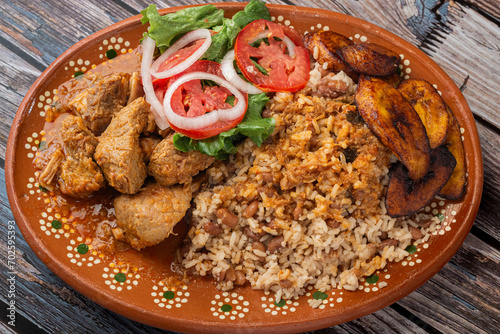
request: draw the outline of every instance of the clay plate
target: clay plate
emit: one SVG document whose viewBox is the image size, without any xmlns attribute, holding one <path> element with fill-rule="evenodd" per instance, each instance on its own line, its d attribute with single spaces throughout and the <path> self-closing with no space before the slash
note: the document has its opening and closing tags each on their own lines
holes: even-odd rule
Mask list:
<svg viewBox="0 0 500 334">
<path fill-rule="evenodd" d="M 419 245 L 416 252 L 398 263 L 389 264 L 386 269 L 375 272 L 380 279 L 376 284 L 362 283 L 362 290 L 352 292 L 333 289 L 322 294 L 312 290 L 300 298 L 275 305 L 272 294 L 252 290 L 249 286 L 226 293 L 217 290 L 213 281 L 193 278 L 189 284 L 173 287 L 163 283 L 169 275 L 171 258 L 166 242 L 141 253 L 128 251 L 115 258 L 104 256 L 82 246 L 86 241 L 78 232 L 65 224 L 59 229 L 52 228 L 53 219 L 65 220 L 56 210 L 49 210 L 45 201 L 50 195 L 38 189 L 32 160 L 43 137 L 44 110 L 52 101 L 55 89 L 78 71 L 85 71 L 107 59 L 106 52 L 112 48 L 119 54 L 137 46 L 146 27 L 140 24 L 140 15 L 117 23 L 84 39 L 65 52 L 48 67 L 29 90 L 18 110 L 8 141 L 6 164 L 6 184 L 11 207 L 21 232 L 32 249 L 47 266 L 73 288 L 104 307 L 134 320 L 157 327 L 178 331 L 216 332 L 225 331 L 249 332 L 267 330 L 283 332 L 296 332 L 316 329 L 343 323 L 386 307 L 412 292 L 438 272 L 457 251 L 469 232 L 478 209 L 482 191 L 483 167 L 477 130 L 470 110 L 463 96 L 450 77 L 429 58 L 415 47 L 394 35 L 370 23 L 338 13 L 317 9 L 277 5 L 268 5 L 275 22 L 291 26 L 303 33 L 323 28 L 333 30 L 352 38 L 355 42 L 368 41 L 383 45 L 402 55 L 402 75 L 425 79 L 434 84 L 459 121 L 463 135 L 468 173 L 468 182 L 465 196 L 459 201 L 436 200 L 424 210 L 442 215 L 443 221 L 428 243 Z M 228 18 L 242 8 L 244 4 L 226 3 L 216 5 L 224 9 Z M 308 299 L 323 299 L 323 304 L 317 309 L 310 308 Z M 162 10 L 163 14 L 175 11 L 183 7 Z M 378 288 L 380 282 L 387 282 L 386 288 Z"/>
</svg>

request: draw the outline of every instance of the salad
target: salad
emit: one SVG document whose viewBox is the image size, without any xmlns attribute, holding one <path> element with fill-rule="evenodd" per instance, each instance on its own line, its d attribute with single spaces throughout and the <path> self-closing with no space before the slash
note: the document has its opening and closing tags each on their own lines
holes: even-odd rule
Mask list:
<svg viewBox="0 0 500 334">
<path fill-rule="evenodd" d="M 236 145 L 248 137 L 259 147 L 274 130 L 274 117 L 263 118 L 261 113 L 268 100 L 267 93 L 285 91 L 294 92 L 303 88 L 309 79 L 310 62 L 308 53 L 299 34 L 291 28 L 273 22 L 263 0 L 252 0 L 246 7 L 231 18 L 225 18 L 223 10 L 211 5 L 189 8 L 161 16 L 154 4 L 142 11 L 142 24 L 150 23 L 142 41 L 142 53 L 141 74 L 147 101 L 151 104 L 157 125 L 162 129 L 170 127 L 176 131 L 173 141 L 176 148 L 184 152 L 196 150 L 219 159 L 224 159 L 237 151 Z"/>
</svg>

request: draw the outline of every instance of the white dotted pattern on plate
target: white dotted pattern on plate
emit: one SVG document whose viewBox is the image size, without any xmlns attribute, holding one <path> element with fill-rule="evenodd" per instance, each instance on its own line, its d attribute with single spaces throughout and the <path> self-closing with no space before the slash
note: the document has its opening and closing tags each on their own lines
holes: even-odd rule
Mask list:
<svg viewBox="0 0 500 334">
<path fill-rule="evenodd" d="M 277 314 L 286 315 L 292 313 L 296 311 L 296 307 L 299 306 L 298 297 L 296 297 L 292 300 L 282 300 L 277 303 L 273 297 L 269 297 L 270 293 L 266 293 L 266 296 L 261 297 L 262 304 L 261 305 L 265 313 L 273 315 L 279 315 Z"/>
<path fill-rule="evenodd" d="M 231 320 L 235 320 L 239 318 L 244 318 L 245 314 L 249 312 L 249 307 L 250 303 L 246 301 L 244 297 L 240 295 L 235 292 L 223 292 L 220 294 L 216 294 L 211 302 L 210 310 L 213 316 L 218 318 L 222 320 L 227 319 Z"/>
<path fill-rule="evenodd" d="M 105 284 L 112 290 L 121 291 L 128 290 L 132 290 L 133 287 L 138 285 L 141 277 L 137 272 L 132 272 L 129 266 L 120 269 L 116 268 L 116 264 L 112 262 L 113 263 L 109 263 L 107 267 L 104 267 L 102 276 L 105 280 Z"/>
<path fill-rule="evenodd" d="M 161 283 L 157 285 L 153 286 L 153 290 L 151 293 L 154 303 L 163 308 L 169 309 L 176 308 L 180 308 L 184 304 L 188 302 L 190 296 L 190 292 L 188 290 L 188 286 L 185 285 L 180 288 L 169 288 Z"/>
<path fill-rule="evenodd" d="M 123 54 L 132 50 L 128 47 L 130 47 L 130 43 L 129 41 L 125 41 L 122 37 L 111 37 L 111 38 L 103 40 L 102 42 L 102 46 L 98 47 L 100 51 L 104 51 L 104 53 L 100 54 L 99 57 L 101 59 L 113 58 L 107 56 L 109 55 L 108 51 L 113 50 L 116 52 L 116 55 L 121 54 Z"/>
</svg>

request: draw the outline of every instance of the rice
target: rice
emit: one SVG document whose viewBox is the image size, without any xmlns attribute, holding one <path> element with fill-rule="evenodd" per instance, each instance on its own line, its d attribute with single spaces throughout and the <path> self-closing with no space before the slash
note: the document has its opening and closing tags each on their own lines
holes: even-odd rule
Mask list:
<svg viewBox="0 0 500 334">
<path fill-rule="evenodd" d="M 208 183 L 194 198 L 195 205 L 187 238 L 189 250 L 183 254 L 182 265 L 196 275 L 214 277 L 220 290 L 232 290 L 235 285 L 250 284 L 254 289 L 274 292 L 276 300 L 295 298 L 305 293 L 308 287 L 324 292 L 334 288 L 354 291 L 359 288 L 361 279 L 385 267 L 388 262 L 399 261 L 409 255 L 405 247 L 427 241 L 439 222 L 438 218 L 425 214 L 418 214 L 412 217 L 395 219 L 386 215 L 384 199 L 388 181 L 389 166 L 396 159 L 358 118 L 355 106 L 345 102 L 352 98 L 352 89 L 340 99 L 334 100 L 318 96 L 316 89 L 321 80 L 321 71 L 316 65 L 311 72 L 311 80 L 304 90 L 295 94 L 277 92 L 266 107 L 276 120 L 276 130 L 260 148 L 248 139 L 238 146 L 238 152 L 226 161 L 217 163 L 207 171 Z M 235 227 L 226 226 L 217 211 L 224 207 L 239 219 Z M 203 227 L 209 223 L 216 223 L 223 229 L 219 235 L 209 234 Z M 252 202 L 259 202 L 251 216 L 247 214 Z M 422 238 L 414 241 L 415 228 L 421 232 Z M 322 301 L 312 300 L 311 307 L 318 307 Z M 431 221 L 425 229 L 422 223 Z M 380 283 L 379 289 L 387 284 Z"/>
</svg>

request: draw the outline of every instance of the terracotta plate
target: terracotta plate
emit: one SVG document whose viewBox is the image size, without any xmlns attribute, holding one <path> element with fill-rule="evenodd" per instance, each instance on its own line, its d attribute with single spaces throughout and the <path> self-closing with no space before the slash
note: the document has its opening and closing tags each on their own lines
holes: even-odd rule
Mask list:
<svg viewBox="0 0 500 334">
<path fill-rule="evenodd" d="M 468 178 L 466 195 L 459 201 L 435 201 L 424 210 L 442 216 L 442 223 L 429 241 L 418 246 L 415 252 L 400 262 L 388 265 L 386 269 L 375 272 L 379 280 L 376 284 L 362 283 L 362 290 L 351 292 L 334 289 L 322 294 L 311 289 L 300 299 L 274 304 L 273 295 L 245 287 L 226 293 L 217 290 L 211 280 L 194 279 L 188 284 L 169 288 L 163 283 L 169 277 L 171 257 L 165 243 L 141 253 L 128 251 L 115 258 L 107 257 L 85 246 L 86 241 L 78 231 L 65 223 L 65 214 L 47 207 L 51 195 L 39 190 L 32 161 L 43 138 L 45 108 L 51 104 L 57 87 L 79 71 L 85 71 L 102 62 L 112 53 L 121 53 L 137 46 L 146 27 L 141 25 L 139 15 L 113 25 L 81 41 L 60 56 L 40 77 L 30 89 L 18 110 L 8 142 L 6 167 L 8 196 L 15 218 L 25 238 L 33 250 L 49 268 L 75 289 L 104 307 L 137 321 L 162 328 L 179 331 L 215 332 L 234 330 L 247 332 L 272 329 L 282 332 L 306 331 L 342 323 L 381 309 L 400 299 L 416 289 L 440 270 L 459 248 L 470 230 L 479 206 L 483 179 L 483 167 L 477 130 L 470 110 L 461 92 L 446 73 L 428 57 L 415 47 L 383 29 L 356 18 L 324 10 L 276 5 L 268 5 L 275 22 L 292 26 L 304 34 L 321 28 L 333 30 L 352 38 L 355 42 L 368 41 L 387 46 L 402 56 L 402 76 L 423 78 L 436 85 L 446 103 L 450 106 L 460 123 L 466 155 Z M 216 4 L 226 10 L 226 17 L 243 8 L 243 4 Z M 309 306 L 308 300 L 320 298 L 324 301 L 319 308 L 314 309 Z M 168 8 L 163 13 L 175 11 L 180 8 Z M 51 223 L 54 219 L 61 221 L 61 225 Z M 379 288 L 381 282 L 387 283 L 386 288 Z"/>
</svg>

